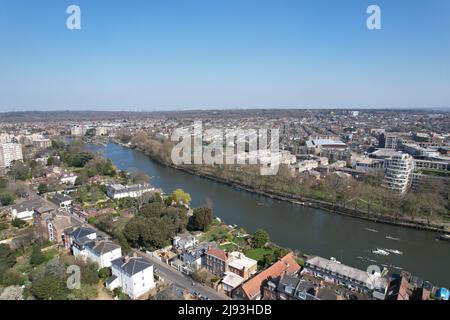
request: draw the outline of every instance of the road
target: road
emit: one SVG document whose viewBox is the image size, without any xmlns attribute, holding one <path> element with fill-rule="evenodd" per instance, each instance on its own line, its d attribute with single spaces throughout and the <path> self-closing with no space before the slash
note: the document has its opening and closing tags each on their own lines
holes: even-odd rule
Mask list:
<svg viewBox="0 0 450 320">
<path fill-rule="evenodd" d="M 185 288 L 191 291 L 197 291 L 203 296 L 207 297 L 211 300 L 231 300 L 231 298 L 222 293 L 220 293 L 209 287 L 196 283 L 194 287 L 192 284 L 193 280 L 188 276 L 176 270 L 172 267 L 165 263 L 157 259 L 137 250 L 132 250 L 140 256 L 150 261 L 154 264 L 154 268 L 157 270 L 154 272 L 164 279 L 165 282 L 169 282 Z"/>
</svg>

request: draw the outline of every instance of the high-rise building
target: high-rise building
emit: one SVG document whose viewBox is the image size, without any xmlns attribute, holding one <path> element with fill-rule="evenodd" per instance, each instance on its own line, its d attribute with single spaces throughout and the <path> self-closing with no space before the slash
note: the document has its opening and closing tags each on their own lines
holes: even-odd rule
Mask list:
<svg viewBox="0 0 450 320">
<path fill-rule="evenodd" d="M 414 163 L 413 158 L 408 154 L 400 153 L 395 155 L 390 158 L 386 159 L 386 166 L 385 177 L 383 182 L 383 186 L 391 190 L 402 193 L 406 192 L 410 186 L 411 180 L 411 175 L 414 168 Z"/>
<path fill-rule="evenodd" d="M 2 143 L 4 144 L 0 144 L 0 168 L 3 169 L 8 168 L 11 164 L 12 161 L 19 160 L 23 160 L 22 149 L 20 144 L 12 143 Z"/>
</svg>

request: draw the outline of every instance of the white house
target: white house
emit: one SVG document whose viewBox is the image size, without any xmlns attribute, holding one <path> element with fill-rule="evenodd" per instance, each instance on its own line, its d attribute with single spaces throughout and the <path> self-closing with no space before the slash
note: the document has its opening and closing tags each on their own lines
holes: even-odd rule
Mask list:
<svg viewBox="0 0 450 320">
<path fill-rule="evenodd" d="M 106 287 L 111 290 L 120 287 L 122 291 L 133 299 L 136 299 L 155 287 L 153 270 L 154 271 L 153 265 L 148 261 L 140 257 L 129 257 L 125 256 L 112 261 L 111 264 L 112 275 L 106 282 Z"/>
<path fill-rule="evenodd" d="M 72 252 L 75 257 L 87 258 L 87 253 L 86 246 L 97 238 L 97 235 L 95 230 L 91 228 L 84 227 L 80 227 L 72 231 L 69 235 L 69 244 L 72 249 Z"/>
<path fill-rule="evenodd" d="M 40 208 L 43 204 L 43 203 L 42 199 L 38 198 L 32 198 L 34 199 L 27 200 L 20 203 L 16 204 L 11 207 L 11 215 L 12 219 L 16 219 L 28 220 L 33 219 L 34 214 L 36 209 Z"/>
<path fill-rule="evenodd" d="M 77 175 L 75 175 L 72 173 L 63 173 L 60 177 L 60 182 L 63 184 L 70 185 L 74 185 L 76 181 L 77 177 Z"/>
<path fill-rule="evenodd" d="M 53 202 L 59 206 L 61 208 L 67 208 L 71 206 L 73 202 L 73 200 L 70 196 L 59 193 L 58 193 L 53 196 L 52 201 Z"/>
<path fill-rule="evenodd" d="M 178 249 L 185 250 L 186 250 L 193 247 L 198 244 L 198 238 L 188 233 L 183 233 L 185 234 L 180 234 L 174 237 L 173 240 L 173 246 Z"/>
<path fill-rule="evenodd" d="M 118 199 L 131 197 L 132 198 L 136 198 L 141 196 L 145 193 L 150 192 L 154 192 L 157 190 L 148 184 L 123 185 L 121 184 L 111 184 L 107 186 L 107 196 L 110 198 L 115 200 Z"/>
<path fill-rule="evenodd" d="M 111 261 L 115 260 L 121 257 L 122 255 L 121 247 L 113 242 L 105 241 L 96 241 L 94 240 L 86 245 L 87 258 L 93 262 L 97 263 L 100 269 L 106 267 L 111 267 Z"/>
</svg>

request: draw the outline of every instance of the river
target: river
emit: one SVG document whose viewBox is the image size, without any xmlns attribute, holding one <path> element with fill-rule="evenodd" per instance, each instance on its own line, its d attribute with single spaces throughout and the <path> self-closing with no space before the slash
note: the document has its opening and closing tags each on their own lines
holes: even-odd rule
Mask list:
<svg viewBox="0 0 450 320">
<path fill-rule="evenodd" d="M 178 187 L 191 194 L 193 206 L 200 206 L 208 199 L 212 202 L 215 215 L 228 224 L 236 224 L 253 233 L 257 228 L 263 228 L 269 233 L 272 241 L 282 246 L 299 250 L 304 253 L 322 256 L 326 258 L 335 257 L 341 262 L 364 270 L 370 265 L 387 266 L 393 271 L 404 269 L 437 285 L 450 287 L 450 242 L 439 241 L 435 240 L 437 233 L 372 222 L 346 216 L 331 213 L 261 196 L 161 165 L 140 152 L 112 143 L 105 146 L 86 145 L 92 151 L 102 151 L 105 157 L 109 158 L 121 170 L 137 169 L 145 172 L 152 178 L 151 183 L 169 193 Z M 401 250 L 402 255 L 391 253 L 388 257 L 374 254 L 370 251 L 376 248 Z M 399 239 L 395 240 L 387 239 L 386 236 Z"/>
</svg>

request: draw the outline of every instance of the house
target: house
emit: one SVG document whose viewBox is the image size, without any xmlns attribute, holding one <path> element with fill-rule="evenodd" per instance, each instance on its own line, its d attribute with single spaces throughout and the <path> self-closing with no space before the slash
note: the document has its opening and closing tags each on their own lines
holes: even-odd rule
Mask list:
<svg viewBox="0 0 450 320">
<path fill-rule="evenodd" d="M 278 282 L 274 281 L 267 281 L 264 285 L 263 290 L 263 294 L 264 300 L 320 300 L 316 296 L 317 289 L 313 282 L 300 278 L 296 275 L 290 274 L 286 274 L 279 278 Z"/>
<path fill-rule="evenodd" d="M 86 244 L 87 258 L 93 262 L 97 262 L 99 269 L 107 267 L 111 267 L 111 262 L 121 257 L 122 255 L 121 247 L 118 245 L 112 242 L 104 240 L 100 241 L 94 240 Z"/>
<path fill-rule="evenodd" d="M 295 260 L 291 252 L 269 267 L 258 274 L 251 278 L 241 286 L 233 291 L 233 299 L 244 300 L 260 300 L 262 297 L 262 293 L 263 287 L 266 281 L 269 281 L 278 277 L 281 277 L 286 274 L 294 274 L 298 273 L 301 268 Z"/>
<path fill-rule="evenodd" d="M 305 268 L 302 272 L 302 274 L 309 274 L 324 280 L 324 281 L 346 287 L 350 289 L 361 293 L 370 294 L 376 299 L 384 300 L 387 292 L 388 284 L 387 280 L 379 274 L 370 275 L 366 272 L 343 264 L 320 257 L 314 257 L 307 260 L 305 264 Z"/>
<path fill-rule="evenodd" d="M 61 208 L 68 208 L 72 205 L 73 201 L 72 197 L 69 196 L 64 194 L 58 193 L 56 193 L 51 200 L 51 201 L 57 205 Z"/>
<path fill-rule="evenodd" d="M 33 219 L 34 213 L 35 213 L 35 209 L 39 208 L 43 205 L 44 201 L 40 198 L 36 197 L 19 203 L 12 206 L 11 207 L 11 215 L 12 219 L 16 219 L 28 220 Z"/>
<path fill-rule="evenodd" d="M 131 197 L 132 198 L 136 198 L 141 196 L 145 193 L 150 192 L 154 192 L 157 190 L 148 184 L 123 185 L 121 184 L 109 184 L 106 188 L 108 197 L 115 200 L 118 199 Z"/>
<path fill-rule="evenodd" d="M 153 271 L 154 273 L 154 267 L 150 262 L 141 257 L 129 257 L 127 256 L 116 259 L 111 262 L 112 275 L 106 282 L 106 287 L 110 290 L 120 287 L 122 291 L 133 299 L 136 299 L 155 287 Z"/>
<path fill-rule="evenodd" d="M 76 175 L 72 173 L 62 173 L 59 178 L 60 182 L 60 183 L 68 185 L 73 185 L 76 183 L 77 175 Z"/>
<path fill-rule="evenodd" d="M 200 243 L 194 247 L 187 250 L 183 251 L 181 255 L 181 259 L 184 263 L 186 265 L 192 269 L 190 270 L 197 270 L 201 268 L 202 266 L 206 264 L 206 260 L 205 255 L 209 248 L 209 244 L 207 242 L 204 242 Z"/>
<path fill-rule="evenodd" d="M 49 241 L 55 242 L 59 244 L 65 244 L 65 231 L 71 228 L 75 225 L 69 216 L 58 215 L 53 218 L 48 218 L 45 222 L 47 226 L 48 238 Z"/>
<path fill-rule="evenodd" d="M 234 290 L 242 284 L 245 280 L 244 278 L 235 273 L 231 272 L 226 272 L 224 277 L 222 280 L 222 287 L 225 293 L 226 294 L 231 297 Z"/>
<path fill-rule="evenodd" d="M 198 244 L 198 238 L 188 233 L 183 233 L 185 234 L 180 234 L 174 237 L 173 240 L 173 246 L 175 249 L 186 250 L 193 247 Z"/>
<path fill-rule="evenodd" d="M 246 257 L 243 253 L 239 252 L 232 252 L 229 254 L 230 260 L 228 267 L 229 271 L 241 277 L 246 281 L 249 277 L 257 272 L 257 261 L 253 259 Z"/>
<path fill-rule="evenodd" d="M 95 230 L 91 228 L 81 226 L 72 231 L 69 235 L 69 244 L 71 249 L 74 256 L 79 257 L 87 257 L 86 245 L 97 238 L 97 235 Z"/>
<path fill-rule="evenodd" d="M 230 260 L 230 258 L 227 253 L 222 250 L 212 247 L 210 247 L 206 253 L 205 258 L 206 256 L 206 269 L 211 273 L 217 276 L 218 276 L 222 277 L 228 269 L 228 264 Z"/>
</svg>

